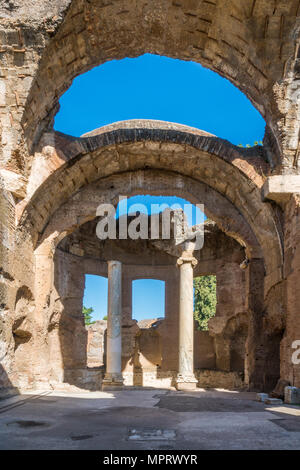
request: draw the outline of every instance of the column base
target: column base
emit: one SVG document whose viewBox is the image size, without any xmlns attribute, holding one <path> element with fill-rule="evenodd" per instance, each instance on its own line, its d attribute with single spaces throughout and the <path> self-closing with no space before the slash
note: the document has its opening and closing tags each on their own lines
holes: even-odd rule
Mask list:
<svg viewBox="0 0 300 470">
<path fill-rule="evenodd" d="M 124 380 L 122 374 L 116 373 L 106 373 L 102 382 L 102 390 L 109 390 L 111 391 L 116 390 L 120 390 L 123 388 L 123 384 Z"/>
<path fill-rule="evenodd" d="M 300 403 L 300 388 L 299 388 L 292 386 L 286 386 L 284 390 L 284 399 L 285 403 L 296 405 L 299 405 Z"/>
<path fill-rule="evenodd" d="M 179 391 L 188 391 L 195 390 L 197 387 L 198 381 L 194 375 L 195 374 L 190 374 L 186 375 L 182 374 L 178 374 L 176 380 L 176 389 Z"/>
</svg>

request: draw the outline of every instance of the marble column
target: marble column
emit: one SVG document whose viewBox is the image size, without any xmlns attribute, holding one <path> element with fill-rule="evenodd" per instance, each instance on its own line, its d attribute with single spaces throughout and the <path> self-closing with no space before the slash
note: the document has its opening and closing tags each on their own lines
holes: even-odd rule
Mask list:
<svg viewBox="0 0 300 470">
<path fill-rule="evenodd" d="M 197 384 L 197 380 L 194 375 L 194 329 L 193 306 L 193 268 L 197 265 L 197 260 L 191 255 L 187 255 L 179 258 L 177 264 L 180 270 L 179 293 L 179 361 L 178 372 L 176 382 L 176 388 L 179 390 L 192 390 L 196 388 Z"/>
<path fill-rule="evenodd" d="M 103 382 L 103 388 L 117 388 L 123 385 L 122 368 L 122 266 L 120 261 L 108 261 L 108 308 L 107 331 L 106 373 Z"/>
</svg>

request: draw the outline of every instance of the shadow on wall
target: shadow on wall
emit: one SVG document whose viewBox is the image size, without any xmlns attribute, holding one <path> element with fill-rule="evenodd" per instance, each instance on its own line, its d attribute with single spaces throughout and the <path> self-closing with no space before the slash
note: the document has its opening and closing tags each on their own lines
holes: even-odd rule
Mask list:
<svg viewBox="0 0 300 470">
<path fill-rule="evenodd" d="M 33 354 L 33 346 L 34 342 L 33 338 L 34 322 L 33 316 L 34 316 L 35 305 L 32 293 L 28 287 L 24 285 L 17 290 L 15 301 L 14 310 L 10 315 L 8 320 L 6 329 L 0 324 L 0 333 L 6 331 L 6 335 L 2 340 L 0 335 L 0 346 L 4 346 L 4 351 L 0 348 L 0 359 L 2 362 L 0 365 L 0 398 L 8 396 L 15 395 L 20 393 L 18 387 L 22 388 L 26 388 L 31 386 L 33 382 L 33 371 L 34 365 L 38 360 L 38 356 Z M 13 374 L 11 371 L 11 366 L 10 361 L 13 361 Z M 13 383 L 8 376 L 8 370 L 10 372 Z"/>
<path fill-rule="evenodd" d="M 33 295 L 31 291 L 27 286 L 24 285 L 19 288 L 16 295 L 14 315 L 12 326 L 12 331 L 14 343 L 14 365 L 18 375 L 18 383 L 20 387 L 30 387 L 34 381 L 33 377 L 34 371 L 39 369 L 39 355 L 36 354 L 36 350 L 34 346 L 34 323 L 35 303 Z"/>
<path fill-rule="evenodd" d="M 8 377 L 8 376 L 4 367 L 1 363 L 0 366 L 0 400 L 7 397 L 16 395 L 20 394 L 19 389 L 13 385 Z"/>
<path fill-rule="evenodd" d="M 126 385 L 133 386 L 142 386 L 158 388 L 162 384 L 170 386 L 174 386 L 177 372 L 177 367 L 172 369 L 169 365 L 167 358 L 163 358 L 163 341 L 170 341 L 175 344 L 165 328 L 165 320 L 161 319 L 149 319 L 138 322 L 134 321 L 131 325 L 123 325 L 122 332 L 123 347 L 122 364 L 122 370 Z M 106 342 L 106 322 L 102 321 L 98 321 L 87 327 L 88 333 L 88 366 L 101 365 L 105 372 L 106 366 Z M 210 337 L 208 331 L 198 331 L 195 323 L 195 344 L 194 359 L 195 369 L 200 370 L 209 369 L 207 370 L 216 370 L 216 358 L 214 346 L 214 339 Z M 174 355 L 178 356 L 177 347 Z"/>
<path fill-rule="evenodd" d="M 87 333 L 82 312 L 82 304 L 85 280 L 82 271 L 81 261 L 79 257 L 68 255 L 57 249 L 54 258 L 54 277 L 55 297 L 48 322 L 48 327 L 51 375 L 50 379 L 55 386 L 63 383 L 89 390 L 95 390 L 95 384 L 101 383 L 101 380 L 96 381 L 92 370 L 91 374 L 87 366 Z"/>
<path fill-rule="evenodd" d="M 152 372 L 155 378 L 158 379 L 158 373 L 161 369 L 162 363 L 162 351 L 161 336 L 159 328 L 164 320 L 156 319 L 152 320 L 149 320 L 149 325 L 143 327 L 142 321 L 136 324 L 140 328 L 134 339 L 134 350 L 129 364 L 131 365 L 133 377 L 132 384 L 134 386 L 141 386 L 146 385 L 144 382 L 143 372 Z M 145 319 L 144 322 L 148 322 Z"/>
</svg>

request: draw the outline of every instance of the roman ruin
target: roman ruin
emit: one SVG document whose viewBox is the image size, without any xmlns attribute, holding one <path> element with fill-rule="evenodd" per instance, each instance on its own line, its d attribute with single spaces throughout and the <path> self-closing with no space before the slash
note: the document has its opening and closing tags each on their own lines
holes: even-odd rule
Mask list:
<svg viewBox="0 0 300 470">
<path fill-rule="evenodd" d="M 0 4 L 0 124 L 1 128 L 0 181 L 0 395 L 13 394 L 23 390 L 51 390 L 118 388 L 134 386 L 175 387 L 179 390 L 193 390 L 197 386 L 270 392 L 283 385 L 300 389 L 300 365 L 292 359 L 296 341 L 300 339 L 300 204 L 299 81 L 300 59 L 300 0 L 151 0 L 89 0 L 12 0 Z M 169 122 L 137 120 L 113 123 L 77 138 L 53 130 L 53 120 L 59 106 L 58 101 L 75 77 L 109 60 L 140 56 L 146 52 L 199 63 L 228 79 L 248 97 L 267 122 L 263 145 L 244 149 L 204 131 Z M 120 195 L 139 195 L 181 196 L 192 204 L 203 203 L 209 220 L 205 225 L 204 249 L 194 252 L 156 240 L 111 240 L 103 242 L 96 237 L 97 207 L 102 203 L 116 204 Z M 132 319 L 131 282 L 144 277 L 166 281 L 166 317 L 143 325 Z M 109 277 L 109 303 L 107 327 L 103 324 L 85 327 L 82 312 L 85 273 Z M 207 332 L 197 331 L 193 318 L 193 277 L 213 273 L 217 278 L 217 310 Z"/>
</svg>

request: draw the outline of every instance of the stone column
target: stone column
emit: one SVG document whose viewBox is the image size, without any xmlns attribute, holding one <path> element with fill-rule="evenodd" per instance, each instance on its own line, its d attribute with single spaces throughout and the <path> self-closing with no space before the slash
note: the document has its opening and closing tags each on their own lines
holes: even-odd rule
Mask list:
<svg viewBox="0 0 300 470">
<path fill-rule="evenodd" d="M 103 382 L 103 388 L 118 388 L 123 385 L 122 368 L 122 280 L 122 271 L 121 262 L 117 261 L 108 261 L 108 309 L 107 332 L 107 336 L 106 373 Z"/>
<path fill-rule="evenodd" d="M 179 362 L 178 373 L 176 381 L 176 388 L 179 390 L 192 390 L 196 388 L 197 380 L 194 375 L 194 361 L 193 357 L 194 341 L 194 329 L 193 306 L 193 268 L 197 265 L 197 260 L 191 255 L 179 257 L 177 264 L 180 270 L 179 297 Z"/>
</svg>

